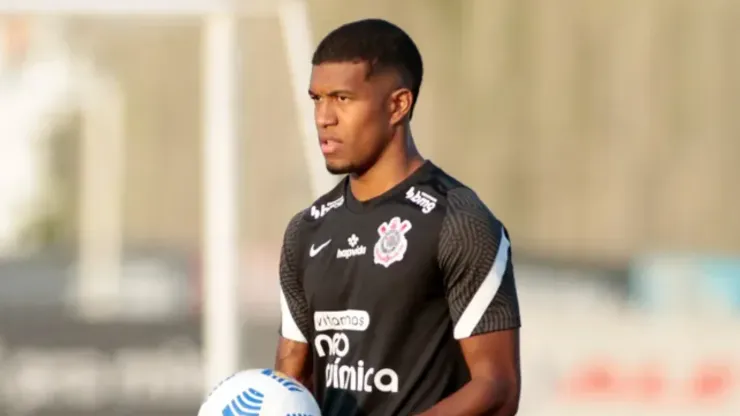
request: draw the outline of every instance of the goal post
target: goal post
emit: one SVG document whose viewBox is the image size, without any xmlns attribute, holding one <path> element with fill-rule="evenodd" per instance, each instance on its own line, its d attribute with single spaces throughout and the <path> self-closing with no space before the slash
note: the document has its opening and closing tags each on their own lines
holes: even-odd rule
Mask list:
<svg viewBox="0 0 740 416">
<path fill-rule="evenodd" d="M 285 47 L 291 79 L 293 96 L 298 115 L 298 124 L 303 146 L 303 150 L 310 179 L 311 194 L 317 198 L 338 183 L 336 177 L 329 174 L 326 169 L 324 161 L 318 150 L 313 113 L 313 103 L 308 99 L 307 92 L 311 71 L 311 59 L 313 52 L 312 42 L 313 36 L 308 15 L 306 0 L 286 0 L 281 2 L 278 12 L 282 32 L 285 43 Z"/>
<path fill-rule="evenodd" d="M 206 391 L 239 368 L 241 352 L 238 295 L 239 279 L 239 237 L 238 192 L 239 186 L 238 151 L 239 147 L 236 126 L 236 94 L 238 83 L 236 68 L 236 21 L 232 14 L 214 14 L 207 16 L 203 30 L 203 50 L 201 55 L 203 60 L 204 128 L 202 155 L 203 159 L 203 256 L 204 276 L 203 301 L 203 343 L 205 386 Z"/>
<path fill-rule="evenodd" d="M 229 14 L 241 16 L 271 15 L 275 13 L 276 5 L 281 1 L 265 0 L 137 0 L 117 1 L 95 0 L 0 0 L 0 14 L 34 14 L 102 17 L 117 16 L 130 16 L 153 17 L 193 16 L 198 17 L 213 14 Z"/>
<path fill-rule="evenodd" d="M 240 170 L 237 157 L 238 141 L 235 92 L 238 91 L 236 23 L 239 17 L 277 16 L 281 26 L 298 116 L 297 123 L 313 196 L 318 197 L 336 183 L 336 179 L 326 172 L 317 146 L 313 126 L 313 109 L 304 95 L 310 74 L 310 60 L 313 44 L 305 0 L 141 0 L 116 1 L 94 0 L 0 0 L 0 15 L 23 15 L 111 17 L 203 17 L 203 46 L 201 53 L 204 72 L 202 82 L 205 101 L 203 108 L 203 144 L 202 148 L 204 196 L 203 231 L 204 281 L 203 337 L 204 387 L 208 391 L 220 380 L 237 371 L 244 351 L 240 342 L 238 287 L 240 278 L 239 243 L 238 187 Z M 243 65 L 249 65 L 248 57 Z"/>
</svg>

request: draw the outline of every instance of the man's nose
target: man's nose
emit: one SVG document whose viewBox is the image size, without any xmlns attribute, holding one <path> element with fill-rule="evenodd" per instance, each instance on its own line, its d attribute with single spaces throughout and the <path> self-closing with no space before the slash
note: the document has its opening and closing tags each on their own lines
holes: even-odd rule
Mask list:
<svg viewBox="0 0 740 416">
<path fill-rule="evenodd" d="M 337 125 L 337 117 L 332 105 L 327 101 L 321 101 L 316 104 L 315 111 L 315 121 L 318 127 L 324 128 L 330 126 Z"/>
</svg>

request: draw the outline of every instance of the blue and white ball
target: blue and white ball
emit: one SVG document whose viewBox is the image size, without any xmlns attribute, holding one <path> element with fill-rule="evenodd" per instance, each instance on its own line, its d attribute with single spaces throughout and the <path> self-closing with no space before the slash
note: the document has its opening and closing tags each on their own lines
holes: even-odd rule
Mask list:
<svg viewBox="0 0 740 416">
<path fill-rule="evenodd" d="M 297 381 L 286 375 L 270 369 L 253 369 L 240 372 L 228 378 L 219 384 L 209 395 L 201 406 L 198 416 L 320 416 L 320 408 L 311 393 Z"/>
</svg>

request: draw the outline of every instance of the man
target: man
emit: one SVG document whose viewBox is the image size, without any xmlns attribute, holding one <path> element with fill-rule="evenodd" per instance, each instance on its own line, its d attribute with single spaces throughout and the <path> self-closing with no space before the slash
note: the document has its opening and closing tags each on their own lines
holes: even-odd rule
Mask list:
<svg viewBox="0 0 740 416">
<path fill-rule="evenodd" d="M 515 415 L 520 393 L 519 347 L 519 313 L 507 231 L 472 191 L 420 156 L 415 146 L 409 125 L 422 81 L 422 59 L 413 41 L 399 28 L 383 20 L 371 19 L 343 25 L 326 36 L 315 51 L 309 93 L 315 104 L 315 119 L 321 148 L 329 172 L 348 176 L 336 187 L 289 221 L 284 239 L 280 267 L 282 324 L 275 368 L 311 386 L 325 416 L 454 415 Z"/>
</svg>

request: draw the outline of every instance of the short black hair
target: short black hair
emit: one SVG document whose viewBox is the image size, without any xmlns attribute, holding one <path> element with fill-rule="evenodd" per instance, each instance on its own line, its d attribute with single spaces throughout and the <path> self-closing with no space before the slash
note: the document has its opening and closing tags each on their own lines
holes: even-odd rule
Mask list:
<svg viewBox="0 0 740 416">
<path fill-rule="evenodd" d="M 330 32 L 318 45 L 313 55 L 312 64 L 316 65 L 333 62 L 366 62 L 368 66 L 368 76 L 378 69 L 391 69 L 397 71 L 412 93 L 414 98 L 410 112 L 411 116 L 419 94 L 423 76 L 423 63 L 419 50 L 409 35 L 399 27 L 383 19 L 365 19 L 345 24 Z"/>
</svg>

